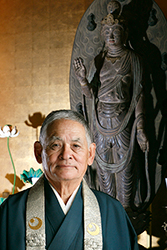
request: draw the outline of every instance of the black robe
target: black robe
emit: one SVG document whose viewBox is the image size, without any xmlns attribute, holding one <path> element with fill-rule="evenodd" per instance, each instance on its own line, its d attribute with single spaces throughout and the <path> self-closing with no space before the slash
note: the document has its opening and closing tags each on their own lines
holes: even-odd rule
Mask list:
<svg viewBox="0 0 167 250">
<path fill-rule="evenodd" d="M 45 179 L 45 209 L 46 245 L 46 249 L 51 250 L 83 250 L 84 248 L 83 241 L 84 243 L 84 229 L 83 208 L 82 189 L 81 185 L 77 193 L 73 203 L 67 215 L 64 214 L 54 193 L 47 181 Z M 120 202 L 114 199 L 108 195 L 98 191 L 93 190 L 94 193 L 99 203 L 102 221 L 103 245 L 103 250 L 128 250 L 133 249 L 138 250 L 137 237 L 128 217 Z M 26 222 L 26 202 L 29 189 L 10 196 L 4 201 L 0 207 L 0 250 L 26 250 L 26 245 L 25 241 L 26 230 L 25 226 Z"/>
</svg>

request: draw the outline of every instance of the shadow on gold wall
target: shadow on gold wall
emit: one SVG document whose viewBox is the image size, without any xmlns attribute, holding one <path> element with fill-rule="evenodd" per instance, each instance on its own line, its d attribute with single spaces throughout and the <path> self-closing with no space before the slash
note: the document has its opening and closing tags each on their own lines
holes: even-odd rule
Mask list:
<svg viewBox="0 0 167 250">
<path fill-rule="evenodd" d="M 26 125 L 36 129 L 36 139 L 38 140 L 39 135 L 38 134 L 38 127 L 42 126 L 42 124 L 45 119 L 45 115 L 41 115 L 43 114 L 39 112 L 34 112 L 32 116 L 30 115 L 28 115 L 28 122 L 26 119 L 25 123 Z"/>
<path fill-rule="evenodd" d="M 18 189 L 22 189 L 25 185 L 21 179 L 20 181 L 20 179 L 17 175 L 16 177 L 15 192 L 16 194 L 18 191 Z M 13 186 L 14 178 L 14 174 L 9 174 L 7 173 L 5 177 Z"/>
<path fill-rule="evenodd" d="M 17 175 L 16 177 L 15 190 L 14 194 L 15 193 L 18 193 L 25 185 L 23 181 L 21 180 L 20 179 Z M 13 186 L 14 184 L 14 174 L 9 174 L 7 173 L 5 177 Z M 7 189 L 5 189 L 2 193 L 1 195 L 0 193 L 0 197 L 7 198 L 11 193 L 12 195 L 12 190 L 10 191 Z"/>
</svg>

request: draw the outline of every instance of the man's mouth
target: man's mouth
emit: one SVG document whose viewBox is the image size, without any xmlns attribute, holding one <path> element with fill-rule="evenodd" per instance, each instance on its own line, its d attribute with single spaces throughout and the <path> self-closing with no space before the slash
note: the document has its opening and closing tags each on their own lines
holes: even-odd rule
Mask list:
<svg viewBox="0 0 167 250">
<path fill-rule="evenodd" d="M 64 165 L 57 165 L 56 168 L 72 168 L 74 166 L 70 165 L 62 164 Z"/>
</svg>

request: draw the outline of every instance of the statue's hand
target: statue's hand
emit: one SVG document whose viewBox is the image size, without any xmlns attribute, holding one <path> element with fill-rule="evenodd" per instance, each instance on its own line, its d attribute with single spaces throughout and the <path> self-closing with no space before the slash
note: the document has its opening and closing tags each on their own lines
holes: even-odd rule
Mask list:
<svg viewBox="0 0 167 250">
<path fill-rule="evenodd" d="M 137 140 L 140 147 L 143 152 L 147 151 L 145 150 L 149 151 L 149 143 L 146 135 L 144 129 L 137 129 Z"/>
<path fill-rule="evenodd" d="M 77 58 L 76 60 L 75 58 L 73 65 L 74 71 L 79 82 L 80 82 L 81 86 L 83 86 L 87 84 L 86 73 L 86 69 L 83 63 L 83 62 L 82 58 Z"/>
</svg>

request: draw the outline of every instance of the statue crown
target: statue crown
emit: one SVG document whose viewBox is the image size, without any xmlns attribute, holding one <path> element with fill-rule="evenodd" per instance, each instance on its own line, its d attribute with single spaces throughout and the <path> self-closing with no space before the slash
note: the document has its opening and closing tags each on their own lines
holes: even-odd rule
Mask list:
<svg viewBox="0 0 167 250">
<path fill-rule="evenodd" d="M 106 24 L 111 26 L 115 24 L 119 24 L 123 26 L 124 23 L 125 25 L 125 21 L 122 16 L 118 16 L 116 19 L 113 14 L 109 13 L 107 16 L 102 19 L 101 23 L 102 25 L 106 25 Z"/>
</svg>

